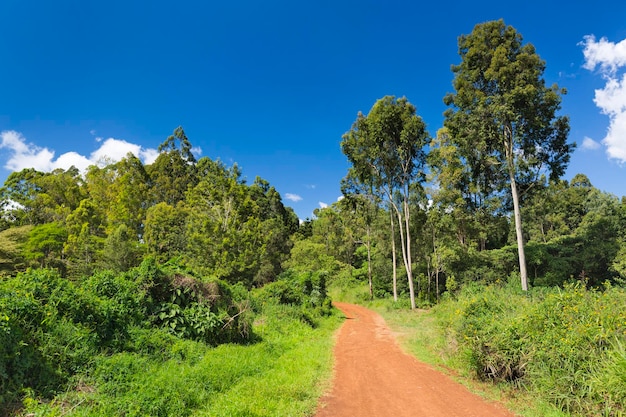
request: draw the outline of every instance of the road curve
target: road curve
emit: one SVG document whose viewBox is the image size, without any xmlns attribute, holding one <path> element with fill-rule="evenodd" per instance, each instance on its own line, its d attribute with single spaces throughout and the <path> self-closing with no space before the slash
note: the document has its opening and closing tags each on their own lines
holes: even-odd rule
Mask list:
<svg viewBox="0 0 626 417">
<path fill-rule="evenodd" d="M 427 365 L 404 353 L 399 347 L 394 336 L 380 315 L 361 306 L 337 302 L 333 304 L 345 314 L 346 320 L 340 329 L 334 350 L 335 364 L 332 390 L 321 398 L 315 417 L 473 417 L 513 417 L 514 415 L 499 404 L 491 403 L 469 392 L 465 387 Z"/>
</svg>

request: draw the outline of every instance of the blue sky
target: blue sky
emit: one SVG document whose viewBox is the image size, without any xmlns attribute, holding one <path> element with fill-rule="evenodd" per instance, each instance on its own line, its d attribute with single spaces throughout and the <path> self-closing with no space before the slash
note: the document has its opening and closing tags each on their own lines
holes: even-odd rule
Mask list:
<svg viewBox="0 0 626 417">
<path fill-rule="evenodd" d="M 458 64 L 457 37 L 470 32 L 476 23 L 502 18 L 517 29 L 547 62 L 546 81 L 567 88 L 562 113 L 571 116 L 570 140 L 578 144 L 565 178 L 584 172 L 596 187 L 622 197 L 626 191 L 626 2 L 538 1 L 515 2 L 491 1 L 454 2 L 378 1 L 179 1 L 1 0 L 0 11 L 0 182 L 13 170 L 31 166 L 41 170 L 91 163 L 105 155 L 115 159 L 131 150 L 150 163 L 154 150 L 180 124 L 202 156 L 238 164 L 249 181 L 260 175 L 276 187 L 301 218 L 310 217 L 315 208 L 335 202 L 340 195 L 339 182 L 349 166 L 339 147 L 341 135 L 349 129 L 358 111 L 367 112 L 376 100 L 385 95 L 406 96 L 417 108 L 433 135 L 442 124 L 443 96 L 452 90 L 450 64 Z"/>
</svg>

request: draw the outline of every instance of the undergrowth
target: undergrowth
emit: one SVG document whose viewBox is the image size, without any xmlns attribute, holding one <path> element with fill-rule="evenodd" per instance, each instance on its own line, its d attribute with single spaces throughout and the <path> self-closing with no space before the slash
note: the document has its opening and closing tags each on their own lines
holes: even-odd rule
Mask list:
<svg viewBox="0 0 626 417">
<path fill-rule="evenodd" d="M 27 399 L 24 414 L 34 413 L 39 416 L 78 416 L 85 417 L 109 415 L 140 416 L 305 416 L 312 414 L 318 398 L 327 387 L 322 384 L 329 379 L 332 366 L 332 335 L 341 321 L 336 314 L 319 320 L 316 329 L 299 319 L 296 306 L 275 305 L 267 306 L 262 314 L 257 317 L 255 327 L 259 341 L 246 345 L 228 344 L 212 347 L 201 342 L 179 339 L 163 333 L 164 341 L 144 352 L 126 352 L 95 358 L 96 365 L 91 373 L 77 381 L 72 389 L 47 404 Z"/>
<path fill-rule="evenodd" d="M 227 284 L 211 279 L 200 279 L 178 268 L 164 269 L 148 259 L 140 267 L 122 275 L 104 271 L 80 281 L 70 281 L 49 270 L 31 270 L 0 282 L 0 415 L 33 416 L 245 416 L 302 416 L 311 415 L 330 375 L 333 334 L 341 319 L 333 313 L 326 291 L 326 276 L 321 273 L 287 273 L 265 288 L 251 292 L 241 286 Z"/>
</svg>

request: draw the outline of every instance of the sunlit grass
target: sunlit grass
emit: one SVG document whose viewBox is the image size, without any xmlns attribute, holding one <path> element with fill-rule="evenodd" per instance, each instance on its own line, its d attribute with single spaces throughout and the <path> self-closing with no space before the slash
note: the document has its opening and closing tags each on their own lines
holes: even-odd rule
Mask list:
<svg viewBox="0 0 626 417">
<path fill-rule="evenodd" d="M 341 321 L 337 315 L 319 319 L 316 329 L 301 321 L 290 306 L 272 307 L 257 319 L 256 331 L 261 340 L 249 345 L 228 344 L 212 347 L 194 341 L 179 341 L 163 352 L 168 358 L 140 353 L 122 353 L 99 357 L 94 371 L 77 385 L 77 389 L 59 396 L 47 405 L 27 400 L 24 415 L 31 413 L 41 416 L 153 416 L 308 416 L 313 414 L 318 400 L 331 378 L 333 336 Z"/>
</svg>

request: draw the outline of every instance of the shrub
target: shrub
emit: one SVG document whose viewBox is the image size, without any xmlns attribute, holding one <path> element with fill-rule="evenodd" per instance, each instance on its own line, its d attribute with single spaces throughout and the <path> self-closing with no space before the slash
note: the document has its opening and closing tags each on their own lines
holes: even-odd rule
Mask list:
<svg viewBox="0 0 626 417">
<path fill-rule="evenodd" d="M 277 281 L 266 285 L 262 288 L 255 291 L 254 296 L 254 303 L 257 309 L 261 308 L 265 305 L 286 305 L 299 307 L 299 316 L 302 321 L 313 327 L 317 326 L 317 317 L 330 315 L 332 308 L 331 300 L 328 296 L 326 284 L 327 280 L 327 273 L 323 271 L 313 272 L 300 272 L 293 270 L 287 270 L 281 275 Z"/>
<path fill-rule="evenodd" d="M 529 295 L 511 287 L 468 285 L 461 290 L 456 300 L 448 299 L 434 309 L 442 329 L 448 333 L 449 347 L 447 353 L 478 378 L 502 382 L 511 382 L 553 403 L 563 410 L 579 415 L 599 415 L 616 416 L 625 413 L 626 384 L 626 290 L 608 286 L 603 290 L 589 290 L 579 283 L 560 289 L 535 289 Z"/>
<path fill-rule="evenodd" d="M 165 337 L 161 328 L 178 338 L 198 340 L 208 344 L 248 341 L 251 336 L 252 314 L 245 289 L 213 280 L 203 281 L 179 272 L 171 273 L 161 268 L 151 259 L 147 259 L 141 266 L 120 275 L 106 270 L 83 280 L 74 282 L 61 277 L 56 271 L 42 269 L 31 270 L 0 282 L 0 412 L 19 399 L 25 390 L 29 392 L 28 398 L 50 398 L 59 390 L 66 389 L 74 376 L 88 374 L 93 367 L 93 358 L 101 354 L 111 354 L 127 350 L 131 352 L 170 351 L 158 338 L 171 344 L 175 340 Z M 143 346 L 132 338 L 138 335 L 147 343 Z"/>
</svg>

